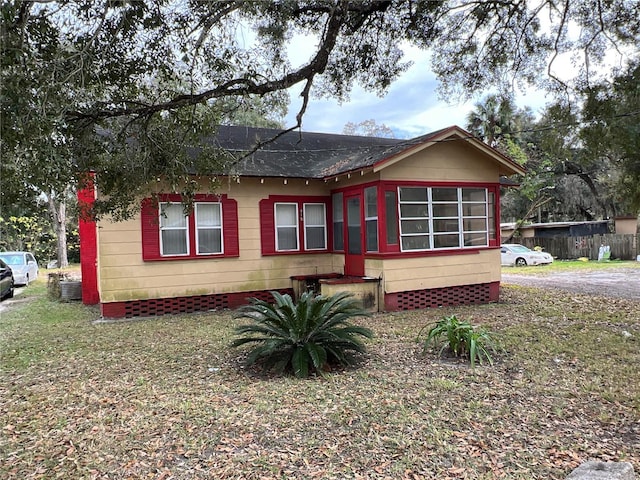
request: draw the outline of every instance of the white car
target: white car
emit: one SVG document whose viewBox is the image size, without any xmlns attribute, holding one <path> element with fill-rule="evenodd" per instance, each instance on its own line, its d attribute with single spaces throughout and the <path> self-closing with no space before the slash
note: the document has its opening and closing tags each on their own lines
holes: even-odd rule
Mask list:
<svg viewBox="0 0 640 480">
<path fill-rule="evenodd" d="M 506 266 L 521 266 L 547 264 L 553 263 L 553 258 L 549 253 L 531 250 L 523 245 L 517 244 L 501 244 L 501 265 Z"/>
<path fill-rule="evenodd" d="M 28 287 L 29 283 L 37 279 L 39 269 L 38 264 L 32 253 L 20 251 L 15 251 L 13 252 L 0 252 L 0 258 L 10 267 L 13 272 L 14 282 L 15 285 L 24 285 Z"/>
</svg>

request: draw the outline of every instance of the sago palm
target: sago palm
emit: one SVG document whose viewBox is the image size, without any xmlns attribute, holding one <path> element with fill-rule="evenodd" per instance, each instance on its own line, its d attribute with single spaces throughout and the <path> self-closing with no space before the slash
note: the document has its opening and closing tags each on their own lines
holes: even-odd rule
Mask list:
<svg viewBox="0 0 640 480">
<path fill-rule="evenodd" d="M 348 293 L 342 292 L 332 296 L 315 295 L 311 292 L 303 293 L 296 305 L 290 295 L 271 292 L 274 298 L 275 304 L 252 298 L 250 304 L 239 309 L 236 317 L 251 319 L 252 323 L 241 325 L 234 329 L 239 337 L 231 343 L 235 347 L 252 343 L 252 348 L 248 353 L 246 360 L 247 365 L 259 364 L 266 369 L 282 373 L 288 370 L 292 371 L 296 377 L 307 377 L 311 371 L 322 373 L 328 365 L 351 365 L 350 356 L 353 352 L 364 353 L 365 349 L 360 337 L 371 338 L 373 333 L 367 328 L 351 324 L 349 320 L 354 317 L 368 315 Z"/>
</svg>

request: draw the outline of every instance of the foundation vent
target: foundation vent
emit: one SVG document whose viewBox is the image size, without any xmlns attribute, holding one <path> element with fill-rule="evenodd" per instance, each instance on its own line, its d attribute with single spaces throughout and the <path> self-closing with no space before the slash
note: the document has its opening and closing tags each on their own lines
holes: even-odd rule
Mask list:
<svg viewBox="0 0 640 480">
<path fill-rule="evenodd" d="M 249 297 L 271 302 L 273 298 L 270 291 L 254 291 L 223 294 L 219 294 L 138 300 L 119 302 L 111 302 L 102 304 L 103 316 L 107 318 L 127 318 L 161 316 L 167 314 L 175 314 L 201 312 L 215 310 L 232 309 L 248 303 Z M 293 295 L 293 289 L 279 289 L 279 293 Z"/>
<path fill-rule="evenodd" d="M 139 317 L 156 316 L 168 314 L 189 313 L 229 308 L 228 295 L 214 295 L 208 296 L 196 296 L 154 299 L 125 302 L 125 317 Z"/>
<path fill-rule="evenodd" d="M 471 304 L 483 304 L 491 302 L 491 291 L 490 284 L 479 284 L 475 285 L 458 286 L 442 288 L 420 290 L 401 292 L 393 294 L 387 294 L 385 303 L 395 304 L 394 310 L 409 310 Z"/>
</svg>

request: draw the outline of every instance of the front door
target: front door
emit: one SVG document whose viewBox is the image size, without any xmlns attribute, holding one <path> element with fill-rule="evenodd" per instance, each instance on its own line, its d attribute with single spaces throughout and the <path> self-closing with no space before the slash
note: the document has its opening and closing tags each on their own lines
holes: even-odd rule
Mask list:
<svg viewBox="0 0 640 480">
<path fill-rule="evenodd" d="M 347 226 L 345 234 L 345 275 L 364 276 L 364 250 L 362 230 L 362 196 L 360 192 L 355 194 L 345 195 L 345 201 Z"/>
</svg>

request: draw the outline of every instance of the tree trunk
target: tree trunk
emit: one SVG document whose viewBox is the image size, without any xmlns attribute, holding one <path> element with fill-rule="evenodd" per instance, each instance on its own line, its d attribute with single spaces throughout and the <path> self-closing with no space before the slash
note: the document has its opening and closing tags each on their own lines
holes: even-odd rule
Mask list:
<svg viewBox="0 0 640 480">
<path fill-rule="evenodd" d="M 57 260 L 59 268 L 63 268 L 68 266 L 66 228 L 66 198 L 65 193 L 61 195 L 59 201 L 58 200 L 53 192 L 49 196 L 48 203 L 50 214 L 51 214 L 52 224 L 56 236 L 57 250 Z"/>
<path fill-rule="evenodd" d="M 517 221 L 514 229 L 510 235 L 506 239 L 501 241 L 501 243 L 509 243 L 512 239 L 529 217 L 535 210 L 540 208 L 547 203 L 553 199 L 550 197 L 542 197 L 533 202 L 526 214 L 523 217 L 523 218 Z"/>
<path fill-rule="evenodd" d="M 568 162 L 563 162 L 564 166 L 564 173 L 568 175 L 576 175 L 585 183 L 592 194 L 597 204 L 602 210 L 604 219 L 608 218 L 608 207 L 602 199 L 594 182 L 589 173 L 584 171 L 581 166 L 575 163 L 567 161 Z"/>
</svg>

